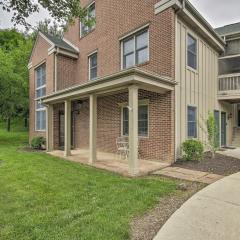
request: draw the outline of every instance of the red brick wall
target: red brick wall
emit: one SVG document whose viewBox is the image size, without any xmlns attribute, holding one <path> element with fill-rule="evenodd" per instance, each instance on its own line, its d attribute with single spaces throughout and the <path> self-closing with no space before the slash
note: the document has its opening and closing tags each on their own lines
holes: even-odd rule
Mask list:
<svg viewBox="0 0 240 240">
<path fill-rule="evenodd" d="M 170 92 L 166 94 L 161 94 L 140 90 L 139 95 L 139 100 L 144 99 L 149 99 L 149 138 L 140 138 L 140 157 L 144 159 L 171 162 L 174 160 L 174 104 L 173 94 Z M 97 99 L 98 104 L 97 107 L 97 146 L 98 150 L 107 152 L 116 153 L 116 138 L 121 136 L 121 108 L 118 103 L 128 102 L 128 93 L 121 93 L 109 96 L 101 97 Z M 75 147 L 86 149 L 89 145 L 89 105 L 87 100 L 85 106 L 80 112 L 79 115 L 76 115 L 75 124 Z M 58 139 L 58 123 L 54 123 L 54 137 Z M 59 106 L 56 106 L 56 112 L 59 111 Z M 58 117 L 54 119 L 58 122 Z M 57 147 L 57 143 L 53 146 Z"/>
<path fill-rule="evenodd" d="M 65 56 L 59 55 L 57 55 L 57 90 L 61 90 L 75 85 L 77 84 L 76 72 L 78 67 L 77 62 L 76 60 Z"/>
<path fill-rule="evenodd" d="M 76 21 L 75 25 L 70 27 L 64 37 L 80 48 L 80 53 L 78 61 L 77 76 L 77 81 L 79 84 L 88 81 L 88 55 L 98 49 L 98 76 L 100 77 L 117 72 L 121 71 L 121 52 L 119 39 L 128 33 L 146 24 L 150 24 L 149 30 L 150 32 L 150 61 L 139 67 L 156 73 L 174 78 L 175 25 L 175 17 L 174 10 L 171 8 L 157 15 L 154 14 L 154 4 L 160 1 L 158 0 L 102 0 L 96 0 L 96 29 L 84 37 L 80 39 L 80 25 L 78 21 Z M 91 2 L 91 0 L 82 0 L 81 3 L 85 6 Z"/>
<path fill-rule="evenodd" d="M 31 139 L 35 136 L 44 136 L 45 138 L 45 134 L 44 130 L 43 132 L 35 131 L 35 77 L 35 68 L 41 63 L 46 63 L 46 86 L 47 94 L 49 94 L 53 92 L 54 86 L 54 82 L 53 78 L 54 74 L 54 54 L 48 55 L 48 50 L 51 46 L 47 41 L 40 36 L 36 42 L 35 48 L 33 50 L 32 56 L 30 60 L 32 63 L 32 67 L 29 72 L 29 110 L 30 108 L 29 117 L 29 138 Z"/>
</svg>

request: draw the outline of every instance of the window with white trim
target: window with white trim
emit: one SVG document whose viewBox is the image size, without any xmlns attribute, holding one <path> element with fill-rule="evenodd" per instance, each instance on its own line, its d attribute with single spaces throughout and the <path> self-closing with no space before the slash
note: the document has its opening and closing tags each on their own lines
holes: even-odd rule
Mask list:
<svg viewBox="0 0 240 240">
<path fill-rule="evenodd" d="M 37 131 L 42 131 L 46 130 L 46 108 L 42 105 L 41 100 L 42 97 L 46 95 L 46 65 L 44 64 L 40 66 L 35 70 L 36 82 L 35 81 L 36 86 L 36 90 L 35 92 L 36 102 L 36 119 L 35 127 Z"/>
<path fill-rule="evenodd" d="M 136 65 L 142 64 L 148 61 L 149 61 L 149 31 L 148 29 L 144 29 L 137 33 L 129 37 L 128 37 L 122 41 L 122 68 L 125 69 L 132 67 Z"/>
<path fill-rule="evenodd" d="M 188 66 L 196 70 L 197 68 L 197 40 L 189 34 L 188 33 L 187 42 L 187 58 Z"/>
<path fill-rule="evenodd" d="M 148 128 L 149 130 L 148 123 L 148 104 L 142 104 L 144 105 L 139 105 L 138 110 L 138 135 L 143 137 L 147 137 L 148 135 Z M 129 133 L 129 110 L 127 106 L 122 108 L 122 135 L 127 136 Z"/>
<path fill-rule="evenodd" d="M 96 15 L 95 6 L 95 2 L 94 2 L 85 10 L 87 11 L 86 15 L 82 21 L 81 20 L 80 27 L 80 37 L 84 37 L 86 35 L 94 29 L 95 29 L 96 23 Z"/>
<path fill-rule="evenodd" d="M 187 120 L 188 122 L 187 121 L 188 131 L 188 138 L 197 138 L 197 108 L 192 106 L 188 106 Z"/>
<path fill-rule="evenodd" d="M 95 53 L 90 56 L 89 57 L 89 80 L 92 80 L 97 78 L 97 52 Z"/>
</svg>

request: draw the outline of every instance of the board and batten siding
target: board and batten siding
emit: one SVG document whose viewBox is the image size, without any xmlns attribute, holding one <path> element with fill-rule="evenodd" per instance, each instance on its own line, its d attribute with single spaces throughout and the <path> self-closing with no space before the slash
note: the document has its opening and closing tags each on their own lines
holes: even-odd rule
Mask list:
<svg viewBox="0 0 240 240">
<path fill-rule="evenodd" d="M 228 113 L 231 109 L 231 104 L 226 104 L 222 105 L 217 99 L 218 87 L 218 52 L 216 51 L 210 46 L 199 36 L 187 26 L 184 22 L 177 18 L 176 21 L 176 78 L 177 84 L 175 93 L 176 97 L 176 156 L 179 157 L 181 153 L 181 144 L 188 138 L 187 133 L 187 107 L 192 106 L 197 107 L 197 133 L 198 139 L 205 143 L 207 142 L 207 134 L 205 122 L 210 111 L 213 112 L 214 110 L 225 111 Z M 197 71 L 187 66 L 187 39 L 188 33 L 197 40 Z M 231 132 L 230 124 L 229 122 L 227 132 Z M 228 134 L 228 143 L 231 138 L 230 134 Z"/>
</svg>

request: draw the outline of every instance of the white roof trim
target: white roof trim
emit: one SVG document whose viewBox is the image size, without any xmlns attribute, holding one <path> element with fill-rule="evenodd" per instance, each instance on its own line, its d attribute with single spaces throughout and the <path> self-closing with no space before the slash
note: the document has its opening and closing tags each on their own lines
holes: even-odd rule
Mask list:
<svg viewBox="0 0 240 240">
<path fill-rule="evenodd" d="M 55 44 L 46 37 L 43 33 L 39 32 L 39 35 L 47 41 L 50 45 L 55 46 Z"/>
<path fill-rule="evenodd" d="M 65 38 L 63 38 L 63 42 L 64 41 L 73 48 L 79 53 L 79 48 L 77 47 L 68 40 Z"/>
</svg>

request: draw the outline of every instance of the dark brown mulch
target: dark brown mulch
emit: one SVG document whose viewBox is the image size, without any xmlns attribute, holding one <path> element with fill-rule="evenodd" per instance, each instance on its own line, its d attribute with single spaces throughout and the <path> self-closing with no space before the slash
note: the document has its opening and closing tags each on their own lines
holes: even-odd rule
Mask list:
<svg viewBox="0 0 240 240">
<path fill-rule="evenodd" d="M 172 166 L 177 167 L 179 167 L 187 169 L 196 170 L 206 172 L 210 172 L 215 174 L 227 176 L 236 173 L 240 171 L 240 159 L 238 159 L 231 157 L 225 156 L 221 154 L 216 154 L 214 159 L 211 158 L 211 154 L 210 153 L 206 153 L 203 160 L 199 162 L 189 161 L 179 160 Z"/>
<path fill-rule="evenodd" d="M 134 219 L 131 223 L 131 240 L 152 240 L 156 235 L 161 228 L 174 212 L 182 206 L 182 204 L 186 201 L 193 195 L 200 190 L 206 185 L 194 182 L 187 182 L 179 180 L 179 185 L 183 184 L 187 188 L 184 190 L 178 190 L 177 193 L 171 195 L 161 199 L 159 203 L 151 210 L 144 215 L 140 217 Z M 182 187 L 179 188 L 182 189 Z"/>
<path fill-rule="evenodd" d="M 44 150 L 42 150 L 34 149 L 29 146 L 24 146 L 26 147 L 22 147 L 18 148 L 18 151 L 32 152 L 36 152 L 43 153 L 46 151 Z"/>
</svg>

